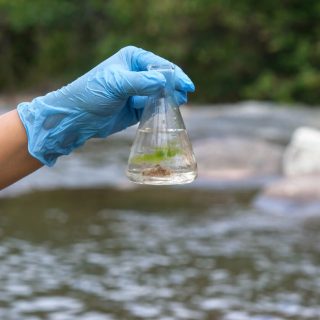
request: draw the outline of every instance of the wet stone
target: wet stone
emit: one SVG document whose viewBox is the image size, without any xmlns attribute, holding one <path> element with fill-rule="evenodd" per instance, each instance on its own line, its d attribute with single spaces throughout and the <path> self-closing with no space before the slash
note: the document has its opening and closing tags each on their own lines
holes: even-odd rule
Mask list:
<svg viewBox="0 0 320 320">
<path fill-rule="evenodd" d="M 292 214 L 297 214 L 301 216 L 312 214 L 320 214 L 320 187 L 319 183 L 320 175 L 308 175 L 292 177 L 285 177 L 267 186 L 257 197 L 254 202 L 255 207 L 262 211 L 267 212 L 294 215 Z"/>
</svg>

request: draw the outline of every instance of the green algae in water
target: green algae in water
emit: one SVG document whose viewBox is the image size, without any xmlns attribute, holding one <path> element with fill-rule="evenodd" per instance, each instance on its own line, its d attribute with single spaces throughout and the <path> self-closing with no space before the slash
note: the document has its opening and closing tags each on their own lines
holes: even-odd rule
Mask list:
<svg viewBox="0 0 320 320">
<path fill-rule="evenodd" d="M 170 147 L 158 147 L 156 148 L 155 148 L 153 153 L 139 155 L 135 156 L 132 160 L 132 162 L 137 163 L 158 163 L 163 161 L 174 157 L 177 155 L 183 153 L 178 148 Z"/>
</svg>

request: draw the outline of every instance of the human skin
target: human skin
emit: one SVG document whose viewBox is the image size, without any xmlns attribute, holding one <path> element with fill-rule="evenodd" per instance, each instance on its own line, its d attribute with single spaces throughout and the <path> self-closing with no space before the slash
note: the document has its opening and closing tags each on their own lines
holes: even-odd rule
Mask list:
<svg viewBox="0 0 320 320">
<path fill-rule="evenodd" d="M 31 156 L 28 151 L 28 142 L 26 132 L 24 127 L 16 110 L 13 110 L 0 116 L 0 190 L 19 180 L 43 166 L 39 161 Z"/>
</svg>

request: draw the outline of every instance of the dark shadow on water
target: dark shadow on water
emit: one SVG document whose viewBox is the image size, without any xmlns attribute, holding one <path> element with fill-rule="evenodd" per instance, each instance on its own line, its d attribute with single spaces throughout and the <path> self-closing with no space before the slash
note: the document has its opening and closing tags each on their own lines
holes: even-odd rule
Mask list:
<svg viewBox="0 0 320 320">
<path fill-rule="evenodd" d="M 111 188 L 89 189 L 75 189 L 77 190 L 64 189 L 48 191 L 37 191 L 14 198 L 0 199 L 0 209 L 9 209 L 10 211 L 23 210 L 29 211 L 40 210 L 57 205 L 69 210 L 80 211 L 89 211 L 93 212 L 102 208 L 123 209 L 150 211 L 163 211 L 175 209 L 178 210 L 184 209 L 191 210 L 201 210 L 216 205 L 226 205 L 234 203 L 247 204 L 255 194 L 251 191 L 236 192 L 220 191 L 194 190 L 190 189 L 180 189 L 164 187 L 140 187 L 127 190 L 119 190 Z"/>
<path fill-rule="evenodd" d="M 137 212 L 148 215 L 153 214 L 159 215 L 181 216 L 186 220 L 195 218 L 210 209 L 215 211 L 232 212 L 240 206 L 248 206 L 253 196 L 253 192 L 239 192 L 235 193 L 222 191 L 217 192 L 161 187 L 139 187 L 131 190 L 118 190 L 110 188 L 90 189 L 39 191 L 12 198 L 0 199 L 0 219 L 2 230 L 0 237 L 14 237 L 26 239 L 30 241 L 51 241 L 55 244 L 66 241 L 70 238 L 73 242 L 77 238 L 81 238 L 83 233 L 87 235 L 83 228 L 95 223 L 100 213 L 105 211 L 130 212 Z"/>
</svg>

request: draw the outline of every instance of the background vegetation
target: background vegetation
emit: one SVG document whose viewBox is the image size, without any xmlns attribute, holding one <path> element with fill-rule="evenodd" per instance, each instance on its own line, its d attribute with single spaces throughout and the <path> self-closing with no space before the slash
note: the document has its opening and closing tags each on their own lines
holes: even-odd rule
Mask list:
<svg viewBox="0 0 320 320">
<path fill-rule="evenodd" d="M 258 99 L 290 102 L 295 101 L 317 104 L 320 100 L 320 0 L 281 0 L 258 1 L 248 0 L 164 0 L 159 1 L 143 0 L 88 0 L 84 1 L 68 0 L 0 0 L 0 92 L 36 89 L 46 90 L 70 80 L 78 76 L 125 45 L 132 44 L 151 50 L 172 60 L 181 65 L 193 79 L 197 87 L 197 92 L 192 97 L 193 101 L 206 102 L 221 102 L 245 99 Z"/>
</svg>

